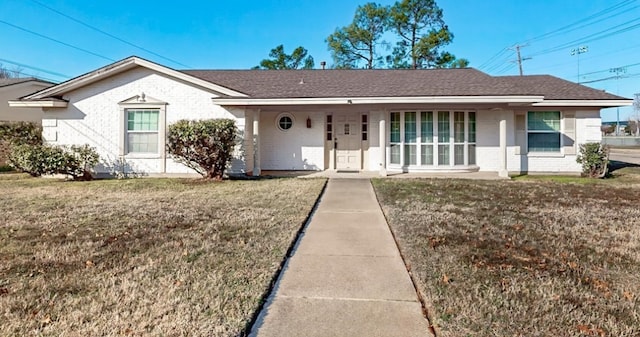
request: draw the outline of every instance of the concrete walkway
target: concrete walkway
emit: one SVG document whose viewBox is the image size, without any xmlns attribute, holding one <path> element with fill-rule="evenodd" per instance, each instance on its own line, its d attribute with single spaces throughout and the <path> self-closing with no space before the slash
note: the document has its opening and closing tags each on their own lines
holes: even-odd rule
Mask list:
<svg viewBox="0 0 640 337">
<path fill-rule="evenodd" d="M 318 207 L 279 279 L 252 331 L 251 336 L 267 337 L 306 336 L 430 336 L 427 320 L 422 316 L 421 307 L 411 281 L 375 196 L 372 186 L 368 179 L 330 179 Z"/>
</svg>

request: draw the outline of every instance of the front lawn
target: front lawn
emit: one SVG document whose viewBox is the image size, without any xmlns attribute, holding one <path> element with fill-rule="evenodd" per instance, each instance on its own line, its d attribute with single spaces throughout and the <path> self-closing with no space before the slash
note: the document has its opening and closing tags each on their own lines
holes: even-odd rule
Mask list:
<svg viewBox="0 0 640 337">
<path fill-rule="evenodd" d="M 239 336 L 244 335 L 295 235 L 307 217 L 324 184 L 324 180 L 300 179 L 281 179 L 211 183 L 196 180 L 146 179 L 75 182 L 28 178 L 18 175 L 2 175 L 0 182 L 0 336 Z"/>
<path fill-rule="evenodd" d="M 424 294 L 436 327 L 444 336 L 640 336 L 640 189 L 617 183 L 579 184 L 548 181 L 495 181 L 375 179 L 373 183 L 385 213 L 420 289 Z"/>
</svg>

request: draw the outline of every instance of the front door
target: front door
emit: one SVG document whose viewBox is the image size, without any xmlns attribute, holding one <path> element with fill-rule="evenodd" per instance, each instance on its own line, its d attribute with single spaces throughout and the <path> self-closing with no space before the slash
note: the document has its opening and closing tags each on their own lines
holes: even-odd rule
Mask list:
<svg viewBox="0 0 640 337">
<path fill-rule="evenodd" d="M 361 143 L 359 125 L 359 114 L 336 114 L 335 117 L 336 130 L 335 135 L 335 147 L 336 165 L 335 169 L 340 170 L 359 171 L 361 168 Z"/>
</svg>

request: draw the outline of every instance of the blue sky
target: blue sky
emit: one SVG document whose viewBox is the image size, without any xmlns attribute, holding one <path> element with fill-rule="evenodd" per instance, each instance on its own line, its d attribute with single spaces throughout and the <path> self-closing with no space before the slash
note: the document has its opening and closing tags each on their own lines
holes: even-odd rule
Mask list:
<svg viewBox="0 0 640 337">
<path fill-rule="evenodd" d="M 298 46 L 304 46 L 314 58 L 318 67 L 322 59 L 331 65 L 331 58 L 324 39 L 337 28 L 349 24 L 357 7 L 367 1 L 343 0 L 327 0 L 183 1 L 178 4 L 158 1 L 1 0 L 0 6 L 0 63 L 10 69 L 21 68 L 25 75 L 34 75 L 56 81 L 66 80 L 131 55 L 137 55 L 176 69 L 196 68 L 215 69 L 246 69 L 257 65 L 276 45 L 283 44 L 288 53 Z M 525 1 L 503 0 L 438 0 L 438 5 L 443 9 L 445 21 L 455 36 L 454 41 L 446 50 L 470 60 L 470 66 L 494 75 L 518 75 L 514 52 L 508 48 L 522 43 L 522 56 L 530 59 L 523 62 L 524 74 L 549 74 L 631 98 L 640 90 L 640 0 L 547 0 Z M 616 109 L 607 109 L 602 115 L 604 121 L 616 120 Z M 636 114 L 631 107 L 620 108 L 621 120 Z M 571 50 L 586 45 L 589 52 L 571 56 Z M 610 69 L 625 67 L 624 76 L 617 79 Z M 117 38 L 108 36 L 71 19 L 78 20 Z M 377 2 L 388 6 L 395 1 L 385 0 Z"/>
</svg>

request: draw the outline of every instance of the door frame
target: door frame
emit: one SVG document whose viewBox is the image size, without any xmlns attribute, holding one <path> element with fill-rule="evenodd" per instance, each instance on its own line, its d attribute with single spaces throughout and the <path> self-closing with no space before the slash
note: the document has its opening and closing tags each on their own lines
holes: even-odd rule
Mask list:
<svg viewBox="0 0 640 337">
<path fill-rule="evenodd" d="M 361 112 L 333 112 L 332 122 L 333 140 L 333 151 L 332 156 L 333 162 L 332 169 L 338 171 L 338 170 L 353 171 L 361 171 L 363 168 L 362 159 L 363 161 L 363 150 L 361 134 Z M 357 153 L 355 161 L 355 167 L 341 167 L 338 160 L 340 143 L 344 143 L 345 142 L 351 142 L 354 144 L 353 149 L 344 151 L 352 151 Z M 341 141 L 340 137 L 353 137 L 353 139 L 342 139 Z M 348 136 L 344 135 L 345 131 L 349 132 Z M 345 124 L 350 126 L 345 128 Z"/>
</svg>

